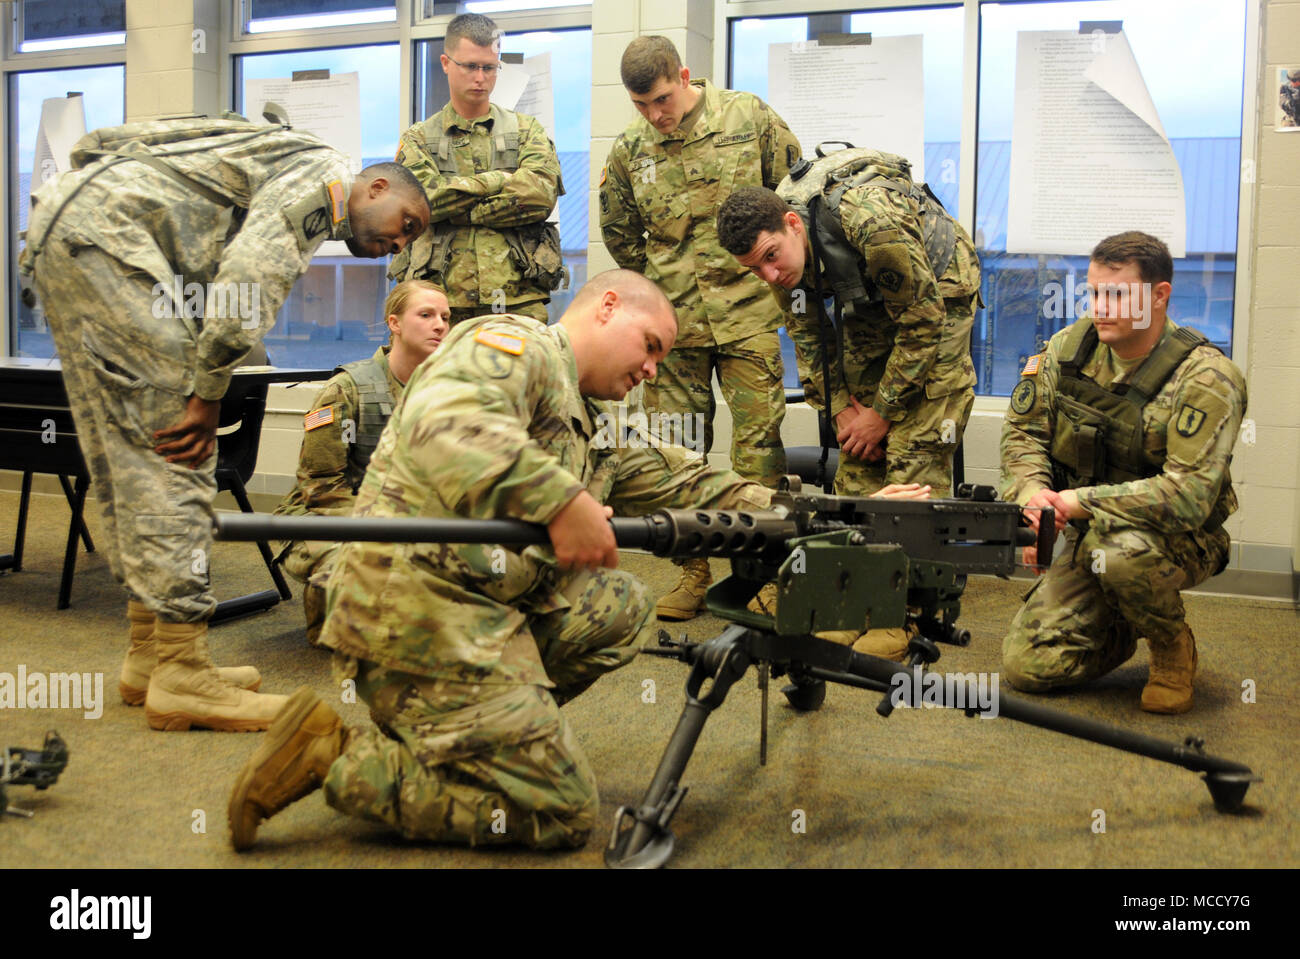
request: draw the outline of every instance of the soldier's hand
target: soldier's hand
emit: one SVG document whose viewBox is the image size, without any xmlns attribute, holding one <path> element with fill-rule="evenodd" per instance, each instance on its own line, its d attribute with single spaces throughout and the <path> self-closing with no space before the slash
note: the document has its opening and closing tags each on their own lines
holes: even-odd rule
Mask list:
<svg viewBox="0 0 1300 959">
<path fill-rule="evenodd" d="M 613 531 L 608 521 L 613 514 L 612 508 L 600 504 L 585 490 L 572 499 L 548 525 L 548 533 L 560 567 L 566 569 L 616 568 L 618 564 L 617 546 Z"/>
<path fill-rule="evenodd" d="M 883 459 L 883 441 L 890 428 L 890 422 L 884 419 L 872 408 L 862 406 L 856 397 L 851 397 L 852 405 L 841 413 L 836 419 L 838 430 L 837 437 L 842 453 L 871 462 Z"/>
<path fill-rule="evenodd" d="M 1022 548 L 1022 564 L 1028 567 L 1037 567 L 1037 550 L 1036 546 L 1026 546 Z M 1042 575 L 1044 571 L 1041 569 L 1035 569 L 1035 575 Z"/>
<path fill-rule="evenodd" d="M 1042 489 L 1035 493 L 1024 505 L 1023 509 L 1025 517 L 1032 529 L 1037 532 L 1039 525 L 1039 509 L 1050 506 L 1054 511 L 1054 518 L 1057 534 L 1062 533 L 1069 517 L 1070 510 L 1068 505 L 1061 495 L 1051 489 Z"/>
<path fill-rule="evenodd" d="M 931 486 L 913 483 L 905 484 L 889 484 L 871 495 L 875 497 L 896 499 L 919 500 L 930 499 Z"/>
<path fill-rule="evenodd" d="M 168 463 L 187 463 L 192 470 L 202 464 L 215 450 L 220 408 L 220 401 L 208 401 L 192 395 L 188 399 L 185 414 L 178 423 L 166 429 L 155 431 L 154 438 L 156 442 L 155 452 L 165 457 Z"/>
</svg>

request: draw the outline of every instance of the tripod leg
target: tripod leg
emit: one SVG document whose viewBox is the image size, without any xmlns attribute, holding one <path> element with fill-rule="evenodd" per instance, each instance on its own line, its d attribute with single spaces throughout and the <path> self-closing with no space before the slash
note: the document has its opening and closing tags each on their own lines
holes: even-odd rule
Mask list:
<svg viewBox="0 0 1300 959">
<path fill-rule="evenodd" d="M 744 645 L 748 630 L 733 626 L 712 641 L 699 648 L 687 685 L 687 703 L 642 802 L 636 808 L 620 807 L 604 858 L 607 865 L 617 868 L 657 868 L 665 865 L 673 850 L 674 838 L 667 826 L 688 790 L 679 783 L 709 714 L 721 704 L 732 684 L 742 676 L 753 660 Z M 707 695 L 699 696 L 703 683 L 710 678 L 714 681 Z M 624 821 L 631 819 L 630 824 L 624 829 Z"/>
</svg>

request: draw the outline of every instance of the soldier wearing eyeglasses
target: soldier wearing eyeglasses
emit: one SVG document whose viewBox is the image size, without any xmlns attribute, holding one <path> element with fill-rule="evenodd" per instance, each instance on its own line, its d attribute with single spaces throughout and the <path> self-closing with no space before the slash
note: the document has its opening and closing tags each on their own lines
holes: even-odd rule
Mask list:
<svg viewBox="0 0 1300 959">
<path fill-rule="evenodd" d="M 466 318 L 491 313 L 523 314 L 546 322 L 549 293 L 560 285 L 562 270 L 558 229 L 547 221 L 563 188 L 560 165 L 553 145 L 539 121 L 490 102 L 500 71 L 500 31 L 491 19 L 474 13 L 455 17 L 447 27 L 441 63 L 449 84 L 450 101 L 441 111 L 403 132 L 396 160 L 409 168 L 425 186 L 432 211 L 429 230 L 390 265 L 389 275 L 393 280 L 430 279 L 448 292 L 452 325 Z"/>
</svg>

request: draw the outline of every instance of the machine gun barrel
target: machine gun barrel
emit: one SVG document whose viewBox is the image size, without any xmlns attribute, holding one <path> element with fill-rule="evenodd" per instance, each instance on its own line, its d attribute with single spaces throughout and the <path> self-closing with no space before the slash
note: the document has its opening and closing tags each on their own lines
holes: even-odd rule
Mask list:
<svg viewBox="0 0 1300 959">
<path fill-rule="evenodd" d="M 407 518 L 326 516 L 280 516 L 238 513 L 218 515 L 214 525 L 217 539 L 234 541 L 299 540 L 335 541 L 476 543 L 521 546 L 550 543 L 546 526 L 509 519 Z M 780 551 L 786 540 L 800 533 L 797 522 L 780 511 L 764 512 L 718 510 L 661 510 L 646 517 L 617 517 L 609 520 L 619 548 L 643 549 L 658 556 L 733 556 Z"/>
</svg>

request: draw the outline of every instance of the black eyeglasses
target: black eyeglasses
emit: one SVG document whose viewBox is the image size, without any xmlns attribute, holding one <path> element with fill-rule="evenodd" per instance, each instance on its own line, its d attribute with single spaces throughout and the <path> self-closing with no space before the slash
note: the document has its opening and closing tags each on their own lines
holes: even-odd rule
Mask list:
<svg viewBox="0 0 1300 959">
<path fill-rule="evenodd" d="M 491 77 L 500 69 L 500 62 L 485 64 L 463 63 L 449 56 L 448 59 L 462 69 L 471 74 L 480 72 L 486 77 Z"/>
</svg>

